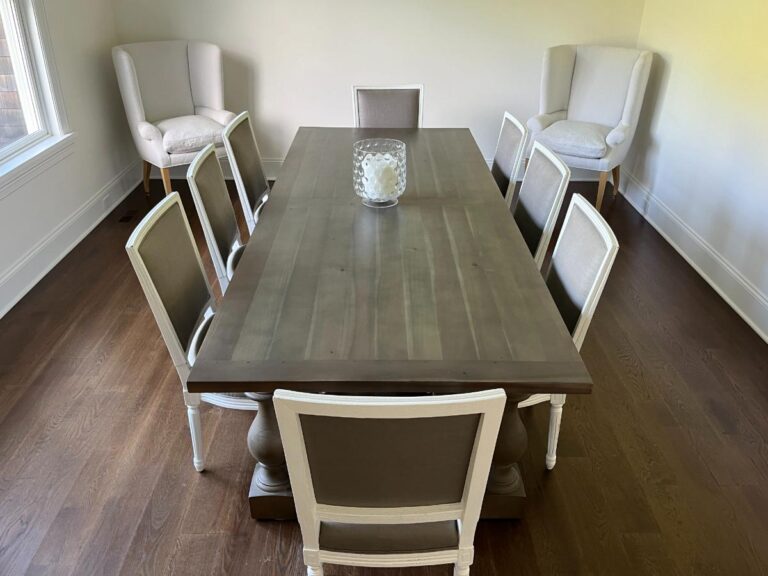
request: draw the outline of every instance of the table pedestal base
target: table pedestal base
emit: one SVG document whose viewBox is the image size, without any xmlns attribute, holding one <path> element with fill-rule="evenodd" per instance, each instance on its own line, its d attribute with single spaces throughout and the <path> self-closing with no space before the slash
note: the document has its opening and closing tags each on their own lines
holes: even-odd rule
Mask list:
<svg viewBox="0 0 768 576">
<path fill-rule="evenodd" d="M 484 497 L 481 512 L 480 518 L 485 520 L 504 519 L 523 519 L 523 511 L 526 495 L 522 481 L 517 488 L 511 492 L 503 494 L 494 493 L 487 491 Z M 520 473 L 518 464 L 513 464 L 518 474 Z"/>
<path fill-rule="evenodd" d="M 258 477 L 261 464 L 257 462 L 254 471 L 249 492 L 249 502 L 251 517 L 260 520 L 289 520 L 296 519 L 296 512 L 292 493 L 290 488 L 276 492 L 266 492 L 259 486 Z"/>
</svg>

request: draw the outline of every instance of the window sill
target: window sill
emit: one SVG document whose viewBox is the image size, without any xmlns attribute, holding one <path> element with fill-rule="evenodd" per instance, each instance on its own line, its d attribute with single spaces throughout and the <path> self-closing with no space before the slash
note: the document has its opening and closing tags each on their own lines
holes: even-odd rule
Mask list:
<svg viewBox="0 0 768 576">
<path fill-rule="evenodd" d="M 12 157 L 0 164 L 0 200 L 9 196 L 22 186 L 38 176 L 74 152 L 75 133 L 69 133 L 61 136 L 51 136 Z"/>
</svg>

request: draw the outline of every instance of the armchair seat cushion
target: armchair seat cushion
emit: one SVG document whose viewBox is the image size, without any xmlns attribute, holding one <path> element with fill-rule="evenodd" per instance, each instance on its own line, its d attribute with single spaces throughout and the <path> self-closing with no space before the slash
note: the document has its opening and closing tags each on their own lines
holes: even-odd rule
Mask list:
<svg viewBox="0 0 768 576">
<path fill-rule="evenodd" d="M 187 115 L 168 119 L 158 122 L 156 125 L 162 134 L 163 140 L 163 148 L 167 154 L 179 154 L 196 152 L 212 143 L 217 146 L 221 146 L 223 142 L 222 133 L 224 126 L 208 117 L 197 115 Z"/>
<path fill-rule="evenodd" d="M 536 139 L 556 153 L 583 158 L 598 159 L 604 157 L 608 151 L 606 137 L 612 128 L 594 123 L 568 120 L 562 120 L 552 124 L 537 135 Z"/>
</svg>

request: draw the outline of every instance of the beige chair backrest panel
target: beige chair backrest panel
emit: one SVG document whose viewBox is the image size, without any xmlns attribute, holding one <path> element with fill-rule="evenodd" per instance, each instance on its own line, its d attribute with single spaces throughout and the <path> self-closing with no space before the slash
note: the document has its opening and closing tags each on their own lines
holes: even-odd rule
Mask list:
<svg viewBox="0 0 768 576">
<path fill-rule="evenodd" d="M 534 256 L 538 248 L 564 175 L 553 162 L 534 147 L 523 181 L 514 213 L 514 218 L 527 245 Z"/>
<path fill-rule="evenodd" d="M 252 211 L 259 205 L 264 194 L 268 192 L 268 184 L 263 170 L 262 161 L 252 130 L 249 119 L 246 119 L 234 128 L 229 137 L 230 142 L 237 167 L 241 175 L 250 206 Z"/>
<path fill-rule="evenodd" d="M 478 427 L 479 414 L 446 417 L 413 419 L 358 419 L 303 415 L 300 418 L 317 503 L 341 506 L 370 507 L 391 507 L 446 504 L 460 502 Z"/>
<path fill-rule="evenodd" d="M 204 272 L 201 268 L 199 258 L 183 214 L 180 202 L 175 202 L 146 232 L 137 250 L 163 306 L 170 320 L 179 342 L 186 350 L 192 335 L 201 315 L 208 305 L 212 297 Z"/>
<path fill-rule="evenodd" d="M 189 42 L 188 53 L 191 94 L 196 107 L 202 106 L 217 110 L 224 110 L 223 83 L 223 70 L 221 50 L 218 46 L 207 42 Z"/>
<path fill-rule="evenodd" d="M 147 121 L 151 123 L 175 117 L 196 114 L 192 95 L 188 56 L 188 41 L 163 41 L 122 45 L 122 48 L 130 55 L 138 81 L 144 113 Z"/>
<path fill-rule="evenodd" d="M 623 48 L 596 46 L 577 46 L 576 56 L 569 101 L 567 119 L 595 123 L 611 127 L 618 125 L 622 117 L 634 68 L 641 54 L 639 50 Z"/>
<path fill-rule="evenodd" d="M 560 235 L 550 268 L 546 276 L 546 282 L 554 300 L 569 331 L 574 332 L 583 310 L 593 293 L 598 279 L 604 273 L 604 268 L 609 261 L 612 245 L 606 242 L 605 236 L 583 210 L 571 208 Z"/>
<path fill-rule="evenodd" d="M 506 194 L 511 180 L 515 179 L 520 165 L 522 150 L 525 138 L 526 132 L 521 123 L 517 124 L 505 113 L 491 170 L 493 176 L 501 192 Z"/>
<path fill-rule="evenodd" d="M 356 88 L 355 95 L 357 106 L 357 118 L 358 126 L 364 128 L 418 128 L 420 123 L 421 90 L 416 88 L 380 89 Z"/>
<path fill-rule="evenodd" d="M 216 246 L 223 262 L 227 261 L 230 252 L 234 243 L 239 237 L 239 229 L 222 170 L 213 148 L 209 148 L 210 152 L 206 154 L 204 158 L 197 166 L 197 170 L 194 176 L 195 183 L 215 240 Z"/>
</svg>

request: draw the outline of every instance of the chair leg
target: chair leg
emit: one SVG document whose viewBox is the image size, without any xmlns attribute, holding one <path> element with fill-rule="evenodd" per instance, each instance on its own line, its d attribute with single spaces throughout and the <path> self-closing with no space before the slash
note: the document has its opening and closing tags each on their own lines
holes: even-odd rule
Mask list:
<svg viewBox="0 0 768 576">
<path fill-rule="evenodd" d="M 596 205 L 597 210 L 600 211 L 601 209 L 608 176 L 608 172 L 604 171 L 599 173 L 599 179 L 597 196 Z"/>
<path fill-rule="evenodd" d="M 185 401 L 187 408 L 188 420 L 190 429 L 193 453 L 193 465 L 198 472 L 202 472 L 205 468 L 203 450 L 202 427 L 199 409 L 200 401 L 200 394 L 195 394 L 185 393 Z"/>
<path fill-rule="evenodd" d="M 556 463 L 556 455 L 562 415 L 563 406 L 566 399 L 566 395 L 560 394 L 552 394 L 550 401 L 550 415 L 548 439 L 548 448 L 546 458 L 546 466 L 549 470 L 553 469 Z"/>
<path fill-rule="evenodd" d="M 460 564 L 457 563 L 454 568 L 454 576 L 469 576 L 470 572 L 470 568 L 468 565 L 464 565 Z"/>
<path fill-rule="evenodd" d="M 170 174 L 170 168 L 160 168 L 161 175 L 166 195 L 170 194 L 173 191 L 172 186 Z"/>
<path fill-rule="evenodd" d="M 616 166 L 612 171 L 613 183 L 613 198 L 615 199 L 619 191 L 620 179 L 620 166 Z"/>
<path fill-rule="evenodd" d="M 320 566 L 307 566 L 307 576 L 323 576 L 323 570 L 322 565 L 318 565 Z"/>
<path fill-rule="evenodd" d="M 150 174 L 152 165 L 148 161 L 143 161 L 143 185 L 145 194 L 148 198 L 150 194 Z"/>
</svg>

